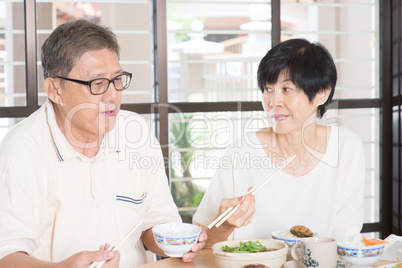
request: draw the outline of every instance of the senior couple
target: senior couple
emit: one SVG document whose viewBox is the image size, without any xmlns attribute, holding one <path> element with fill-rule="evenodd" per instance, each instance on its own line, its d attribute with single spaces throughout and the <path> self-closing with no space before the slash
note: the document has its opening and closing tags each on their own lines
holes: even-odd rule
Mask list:
<svg viewBox="0 0 402 268">
<path fill-rule="evenodd" d="M 145 247 L 158 255 L 165 256 L 153 240 L 152 227 L 161 223 L 182 221 L 170 193 L 164 169 L 150 170 L 129 162 L 131 153 L 150 159 L 163 158 L 156 139 L 136 124 L 124 124 L 129 120 L 142 121 L 136 113 L 120 110 L 122 91 L 130 86 L 132 74 L 124 70 L 119 63 L 119 47 L 115 35 L 106 27 L 84 20 L 78 20 L 63 24 L 56 28 L 42 46 L 42 66 L 44 74 L 44 88 L 48 97 L 46 103 L 37 111 L 10 130 L 0 147 L 0 267 L 89 267 L 93 262 L 106 261 L 103 267 L 132 267 L 146 262 Z M 276 167 L 267 168 L 239 169 L 232 163 L 218 169 L 194 217 L 194 223 L 204 228 L 197 243 L 181 259 L 190 263 L 204 247 L 211 247 L 213 243 L 230 239 L 268 238 L 271 231 L 302 223 L 324 236 L 337 238 L 359 233 L 363 222 L 363 201 L 364 159 L 362 143 L 356 135 L 347 129 L 316 124 L 317 119 L 323 116 L 333 96 L 337 77 L 334 62 L 325 48 L 301 39 L 294 39 L 282 43 L 270 50 L 261 62 L 258 71 L 258 84 L 262 94 L 262 105 L 272 126 L 260 130 L 250 136 L 252 144 L 236 142 L 227 149 L 226 155 L 232 160 L 234 155 L 248 153 L 278 164 L 295 154 L 295 159 L 288 165 L 255 196 L 246 194 L 250 186 L 255 185 Z M 239 209 L 220 227 L 206 228 L 226 208 L 239 205 Z M 111 251 L 109 243 L 116 241 L 135 223 L 142 223 L 118 251 Z M 138 147 L 134 141 L 147 137 Z"/>
</svg>

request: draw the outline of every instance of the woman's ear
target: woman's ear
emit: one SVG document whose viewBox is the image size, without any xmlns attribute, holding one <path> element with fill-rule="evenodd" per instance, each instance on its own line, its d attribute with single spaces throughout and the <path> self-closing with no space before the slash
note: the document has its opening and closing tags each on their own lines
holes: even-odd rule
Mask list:
<svg viewBox="0 0 402 268">
<path fill-rule="evenodd" d="M 62 92 L 61 86 L 59 80 L 51 77 L 49 77 L 45 79 L 44 84 L 44 89 L 48 96 L 52 101 L 52 102 L 61 104 L 62 102 L 61 92 Z"/>
<path fill-rule="evenodd" d="M 331 89 L 326 89 L 321 91 L 316 95 L 316 99 L 318 106 L 320 106 L 326 103 L 326 101 L 327 101 L 331 91 Z"/>
</svg>

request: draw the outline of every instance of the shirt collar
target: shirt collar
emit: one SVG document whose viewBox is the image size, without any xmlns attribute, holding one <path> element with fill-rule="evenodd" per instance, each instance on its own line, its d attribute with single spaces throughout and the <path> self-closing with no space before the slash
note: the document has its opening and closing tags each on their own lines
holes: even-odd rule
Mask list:
<svg viewBox="0 0 402 268">
<path fill-rule="evenodd" d="M 55 148 L 56 154 L 60 162 L 62 162 L 74 158 L 78 157 L 82 159 L 87 159 L 87 157 L 77 152 L 68 141 L 60 129 L 56 121 L 55 114 L 53 107 L 53 104 L 50 99 L 47 99 L 46 104 L 47 120 L 51 133 L 53 139 L 53 143 Z M 105 134 L 100 147 L 99 151 L 97 155 L 101 153 L 104 155 L 109 152 L 116 153 L 120 152 L 119 147 L 116 141 L 115 127 L 109 132 Z"/>
</svg>

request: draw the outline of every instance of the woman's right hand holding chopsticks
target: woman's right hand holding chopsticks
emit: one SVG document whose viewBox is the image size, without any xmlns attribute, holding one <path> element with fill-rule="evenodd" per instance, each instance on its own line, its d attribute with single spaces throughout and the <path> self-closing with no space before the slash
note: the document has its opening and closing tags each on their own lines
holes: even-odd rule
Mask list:
<svg viewBox="0 0 402 268">
<path fill-rule="evenodd" d="M 297 156 L 294 155 L 281 164 L 275 170 L 253 187 L 249 187 L 247 194 L 241 197 L 237 197 L 226 199 L 222 199 L 220 205 L 217 217 L 205 229 L 208 235 L 208 239 L 206 242 L 206 248 L 210 248 L 214 243 L 226 240 L 235 229 L 250 224 L 255 212 L 255 200 L 254 196 L 258 190 L 280 171 L 283 168 Z"/>
<path fill-rule="evenodd" d="M 237 207 L 239 205 L 236 211 L 225 221 L 218 227 L 215 224 L 212 228 L 207 228 L 206 231 L 208 235 L 208 239 L 206 242 L 206 248 L 211 248 L 214 243 L 223 241 L 227 240 L 230 235 L 235 229 L 240 227 L 245 226 L 251 223 L 255 210 L 255 197 L 251 192 L 245 195 L 240 197 L 226 198 L 222 199 L 220 205 L 219 210 L 217 213 L 217 217 L 228 209 Z"/>
<path fill-rule="evenodd" d="M 228 198 L 222 199 L 219 210 L 217 216 L 221 215 L 226 209 L 235 207 L 240 205 L 234 214 L 229 217 L 221 226 L 225 226 L 227 228 L 232 228 L 230 229 L 239 228 L 245 226 L 251 223 L 255 210 L 255 196 L 251 193 L 249 193 L 240 197 Z M 253 187 L 249 187 L 249 191 Z"/>
<path fill-rule="evenodd" d="M 229 207 L 225 210 L 209 225 L 208 224 L 208 229 L 210 229 L 214 227 L 214 226 L 218 227 L 222 224 L 235 213 L 242 203 L 240 198 L 238 206 L 233 207 Z M 251 187 L 249 187 L 248 194 L 252 193 L 253 195 L 265 184 L 274 176 L 284 167 L 296 157 L 296 155 L 290 157 L 278 167 L 269 175 L 255 186 L 255 188 Z M 222 207 L 222 202 L 221 205 Z"/>
</svg>

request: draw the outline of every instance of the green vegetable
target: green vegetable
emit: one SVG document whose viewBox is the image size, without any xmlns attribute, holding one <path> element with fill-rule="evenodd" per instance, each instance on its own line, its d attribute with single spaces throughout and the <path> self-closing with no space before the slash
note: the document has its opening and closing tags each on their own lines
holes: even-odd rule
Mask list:
<svg viewBox="0 0 402 268">
<path fill-rule="evenodd" d="M 245 242 L 240 242 L 240 246 L 238 247 L 229 247 L 228 245 L 222 246 L 222 248 L 221 249 L 226 252 L 239 253 L 248 253 L 259 252 L 268 251 L 266 247 L 267 246 L 262 245 L 258 240 L 255 242 L 251 241 Z"/>
</svg>

